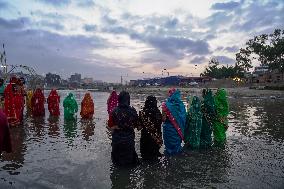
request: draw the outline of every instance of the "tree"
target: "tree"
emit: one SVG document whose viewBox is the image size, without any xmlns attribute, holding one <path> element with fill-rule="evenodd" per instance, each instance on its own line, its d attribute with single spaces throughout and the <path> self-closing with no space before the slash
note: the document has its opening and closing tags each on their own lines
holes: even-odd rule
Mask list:
<svg viewBox="0 0 284 189">
<path fill-rule="evenodd" d="M 239 77 L 243 77 L 243 73 L 239 66 L 235 65 L 236 66 L 226 66 L 222 65 L 221 67 L 219 60 L 215 58 L 211 58 L 208 65 L 203 73 L 200 74 L 200 76 L 207 76 L 218 79 L 227 78 Z"/>
<path fill-rule="evenodd" d="M 275 29 L 275 31 L 271 34 L 261 34 L 263 35 L 256 36 L 252 39 L 248 40 L 248 41 L 245 48 L 241 48 L 239 52 L 239 53 L 236 54 L 236 65 L 245 70 L 247 70 L 252 67 L 252 61 L 255 60 L 259 61 L 261 65 L 266 65 L 271 69 L 269 70 L 273 70 L 277 69 L 277 70 L 282 73 L 282 77 L 283 77 L 284 69 L 284 30 L 279 29 Z"/>
</svg>

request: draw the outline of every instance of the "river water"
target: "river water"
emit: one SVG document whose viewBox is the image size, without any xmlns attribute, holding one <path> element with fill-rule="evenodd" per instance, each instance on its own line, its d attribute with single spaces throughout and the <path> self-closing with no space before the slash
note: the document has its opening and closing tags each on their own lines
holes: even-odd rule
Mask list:
<svg viewBox="0 0 284 189">
<path fill-rule="evenodd" d="M 95 119 L 91 122 L 83 122 L 79 119 L 75 122 L 64 122 L 63 115 L 58 119 L 50 118 L 46 107 L 46 118 L 32 118 L 26 115 L 24 125 L 18 127 L 10 128 L 13 142 L 13 153 L 2 155 L 0 165 L 0 188 L 126 188 L 284 188 L 284 99 L 275 99 L 229 98 L 230 108 L 228 136 L 226 145 L 222 147 L 214 147 L 208 150 L 192 151 L 182 155 L 169 157 L 162 157 L 156 162 L 143 162 L 134 168 L 118 168 L 111 163 L 111 142 L 110 135 L 105 127 L 107 119 L 106 103 L 109 93 L 101 92 L 92 93 L 95 103 Z M 131 98 L 131 103 L 138 111 L 145 101 L 146 95 L 133 94 Z M 77 99 L 77 102 L 81 102 L 85 91 L 73 91 Z M 61 101 L 61 113 L 63 113 L 62 103 L 63 99 L 69 91 L 60 91 Z M 140 133 L 136 132 L 136 149 L 139 156 L 139 141 Z M 160 101 L 164 100 L 164 96 L 157 96 Z"/>
</svg>

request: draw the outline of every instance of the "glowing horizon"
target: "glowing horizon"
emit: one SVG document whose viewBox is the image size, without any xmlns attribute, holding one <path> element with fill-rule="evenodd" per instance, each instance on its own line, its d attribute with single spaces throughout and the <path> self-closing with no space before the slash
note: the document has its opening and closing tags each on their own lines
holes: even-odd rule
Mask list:
<svg viewBox="0 0 284 189">
<path fill-rule="evenodd" d="M 255 1 L 244 0 L 234 1 L 208 1 L 204 0 L 198 1 L 180 0 L 167 2 L 160 0 L 153 1 L 147 0 L 143 1 L 133 0 L 110 0 L 102 1 L 82 0 L 78 1 L 68 0 L 57 1 L 53 0 L 28 0 L 24 2 L 20 0 L 0 0 L 0 44 L 5 42 L 9 64 L 24 64 L 34 67 L 39 73 L 45 74 L 49 72 L 58 74 L 65 78 L 73 73 L 80 73 L 84 77 L 92 77 L 96 80 L 101 79 L 105 81 L 120 82 L 120 76 L 127 76 L 127 80 L 139 78 L 161 76 L 162 70 L 167 69 L 171 75 L 199 75 L 204 69 L 211 57 L 217 57 L 221 63 L 232 65 L 235 61 L 235 53 L 242 47 L 249 38 L 262 33 L 270 33 L 277 28 L 283 29 L 284 23 L 284 2 L 275 0 Z"/>
</svg>

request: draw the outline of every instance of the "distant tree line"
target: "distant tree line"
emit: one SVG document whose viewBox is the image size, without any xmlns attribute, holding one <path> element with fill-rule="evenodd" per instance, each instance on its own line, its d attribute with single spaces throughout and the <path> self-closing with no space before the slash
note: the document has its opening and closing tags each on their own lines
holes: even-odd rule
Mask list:
<svg viewBox="0 0 284 189">
<path fill-rule="evenodd" d="M 217 58 L 211 58 L 209 62 L 208 66 L 202 74 L 201 72 L 201 76 L 209 76 L 217 79 L 235 77 L 243 77 L 245 72 L 252 68 L 252 61 L 257 60 L 260 64 L 264 66 L 264 65 L 268 66 L 271 71 L 276 69 L 284 75 L 284 30 L 279 29 L 275 29 L 272 34 L 264 34 L 256 36 L 252 39 L 248 40 L 245 47 L 240 49 L 236 56 L 236 62 L 234 66 L 227 66 L 221 65 Z"/>
<path fill-rule="evenodd" d="M 231 65 L 229 66 L 230 65 L 224 66 L 226 65 L 221 65 L 218 59 L 214 58 L 211 58 L 209 62 L 209 64 L 206 68 L 204 72 L 199 75 L 203 76 L 207 76 L 218 79 L 226 78 L 243 77 L 243 73 L 244 74 L 240 68 L 235 65 L 236 66 Z"/>
</svg>

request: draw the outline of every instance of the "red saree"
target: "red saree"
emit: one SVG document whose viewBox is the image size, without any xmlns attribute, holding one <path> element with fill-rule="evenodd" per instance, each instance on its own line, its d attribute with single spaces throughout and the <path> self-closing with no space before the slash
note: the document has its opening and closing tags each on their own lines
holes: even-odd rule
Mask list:
<svg viewBox="0 0 284 189">
<path fill-rule="evenodd" d="M 50 115 L 55 116 L 59 116 L 60 114 L 59 105 L 60 101 L 60 97 L 55 89 L 52 89 L 47 99 L 48 105 L 48 109 L 50 113 Z"/>
<path fill-rule="evenodd" d="M 112 91 L 112 92 L 108 99 L 107 104 L 107 109 L 109 115 L 113 110 L 114 108 L 118 106 L 118 96 L 116 92 L 117 91 Z"/>
<path fill-rule="evenodd" d="M 19 98 L 19 94 L 17 94 L 17 88 L 16 84 L 17 80 L 15 77 L 12 77 L 9 84 L 7 86 L 4 91 L 4 107 L 5 113 L 7 117 L 9 124 L 14 126 L 20 124 L 21 119 L 20 116 L 20 111 L 19 111 L 21 107 L 19 107 L 20 100 Z"/>
<path fill-rule="evenodd" d="M 32 106 L 32 115 L 35 117 L 40 116 L 44 116 L 45 114 L 44 104 L 45 100 L 43 92 L 41 89 L 37 88 L 33 95 L 31 102 Z"/>
</svg>

